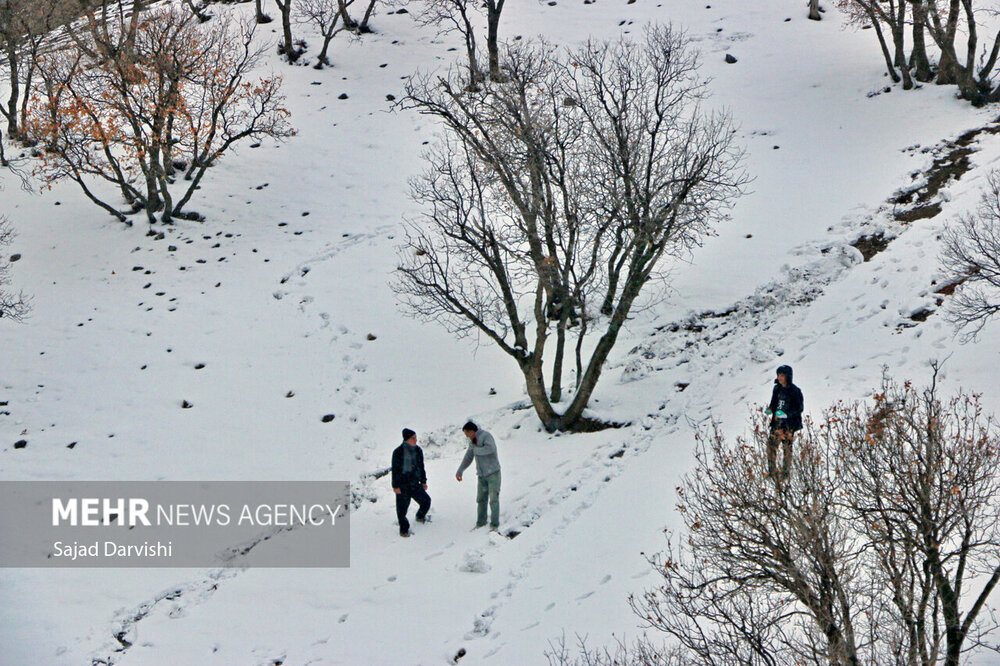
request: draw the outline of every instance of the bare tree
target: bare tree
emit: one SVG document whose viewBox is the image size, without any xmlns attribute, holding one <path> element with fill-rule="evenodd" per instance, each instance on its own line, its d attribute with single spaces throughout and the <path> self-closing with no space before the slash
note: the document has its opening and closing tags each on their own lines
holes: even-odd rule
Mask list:
<svg viewBox="0 0 1000 666">
<path fill-rule="evenodd" d="M 178 8 L 164 8 L 128 18 L 88 15 L 89 29 L 75 34 L 73 46 L 44 56 L 40 64 L 45 95 L 32 107 L 30 129 L 45 145 L 37 173 L 46 183 L 68 178 L 78 184 L 89 199 L 124 222 L 128 213 L 144 211 L 148 220 L 168 222 L 181 214 L 207 172 L 230 148 L 243 139 L 270 137 L 280 139 L 291 135 L 278 77 L 252 80 L 250 74 L 263 51 L 253 45 L 254 24 L 236 24 L 228 14 L 215 20 L 210 27 L 200 27 L 191 14 Z M 123 212 L 92 184 L 94 180 L 113 184 L 131 210 Z"/>
<path fill-rule="evenodd" d="M 0 260 L 0 319 L 20 321 L 27 315 L 29 308 L 28 302 L 23 293 L 15 294 L 7 289 L 10 282 L 9 270 L 11 261 L 4 255 Z M 0 216 L 0 251 L 5 250 L 13 240 L 14 234 L 6 217 Z"/>
<path fill-rule="evenodd" d="M 300 21 L 313 24 L 318 30 L 323 38 L 322 48 L 317 58 L 316 69 L 321 69 L 325 65 L 330 65 L 328 58 L 328 48 L 334 37 L 340 32 L 348 28 L 347 23 L 341 20 L 346 7 L 342 0 L 300 0 Z"/>
<path fill-rule="evenodd" d="M 866 616 L 857 612 L 865 605 L 858 577 L 860 546 L 836 505 L 844 486 L 826 462 L 827 453 L 809 426 L 801 435 L 790 476 L 780 482 L 768 476 L 764 453 L 768 434 L 764 415 L 756 414 L 751 440 L 729 445 L 717 428 L 698 440 L 697 465 L 679 490 L 679 507 L 688 531 L 679 546 L 651 560 L 663 579 L 663 585 L 631 603 L 649 627 L 667 632 L 693 653 L 701 664 L 756 664 L 772 666 L 787 663 L 860 664 Z"/>
<path fill-rule="evenodd" d="M 871 25 L 876 32 L 889 75 L 894 83 L 902 80 L 904 89 L 909 90 L 914 86 L 905 52 L 905 30 L 908 20 L 907 6 L 913 3 L 908 0 L 838 0 L 838 5 L 846 12 L 850 22 L 856 25 Z M 883 31 L 883 27 L 889 31 L 893 46 L 891 54 Z"/>
<path fill-rule="evenodd" d="M 462 37 L 465 45 L 468 71 L 468 87 L 475 89 L 484 78 L 478 59 L 477 46 L 473 21 L 476 10 L 476 4 L 467 0 L 424 0 L 424 9 L 417 16 L 417 20 L 424 25 L 432 25 L 438 27 L 441 33 L 458 32 Z"/>
<path fill-rule="evenodd" d="M 0 105 L 0 112 L 7 122 L 7 135 L 13 140 L 19 137 L 18 116 L 17 112 L 20 92 L 20 74 L 21 60 L 19 52 L 23 35 L 26 29 L 26 5 L 8 0 L 0 0 L 0 44 L 3 48 L 3 55 L 6 61 L 10 91 L 6 105 Z"/>
<path fill-rule="evenodd" d="M 0 0 L 0 50 L 5 61 L 9 86 L 9 92 L 6 104 L 0 106 L 0 114 L 7 122 L 7 135 L 10 140 L 23 140 L 23 108 L 27 105 L 34 73 L 34 62 L 42 42 L 48 38 L 50 32 L 63 23 L 76 16 L 76 1 L 55 0 Z M 19 122 L 19 103 L 21 108 L 21 122 Z"/>
<path fill-rule="evenodd" d="M 871 26 L 877 36 L 889 74 L 894 82 L 902 81 L 905 90 L 914 87 L 913 78 L 923 82 L 934 80 L 939 84 L 958 85 L 960 97 L 970 100 L 976 106 L 1000 100 L 1000 85 L 993 84 L 994 74 L 1000 61 L 1000 30 L 984 48 L 978 34 L 987 25 L 982 17 L 994 11 L 980 0 L 978 7 L 976 0 L 837 0 L 837 4 L 847 13 L 849 21 L 863 27 Z M 928 33 L 939 52 L 936 71 L 930 66 L 925 37 Z M 906 27 L 911 25 L 913 45 L 909 60 L 905 56 Z M 964 58 L 959 55 L 961 47 L 955 43 L 961 34 L 965 36 Z M 891 36 L 892 49 L 887 41 L 885 31 Z"/>
<path fill-rule="evenodd" d="M 936 81 L 940 84 L 957 84 L 962 96 L 977 106 L 1000 100 L 1000 86 L 993 87 L 992 80 L 1000 52 L 1000 30 L 995 36 L 984 52 L 980 52 L 979 39 L 980 20 L 977 15 L 983 12 L 983 6 L 976 7 L 975 0 L 948 0 L 947 9 L 940 0 L 923 0 L 913 3 L 915 12 L 920 12 L 918 19 L 925 27 L 940 51 Z M 966 35 L 965 59 L 959 58 L 956 40 L 961 31 Z M 964 30 L 960 30 L 964 18 Z"/>
<path fill-rule="evenodd" d="M 371 33 L 369 22 L 375 8 L 382 0 L 367 0 L 367 5 L 362 20 L 358 22 L 350 16 L 349 9 L 357 0 L 337 0 L 345 27 L 359 34 Z"/>
<path fill-rule="evenodd" d="M 957 223 L 946 230 L 944 237 L 944 250 L 942 260 L 945 269 L 950 275 L 950 281 L 958 286 L 948 307 L 949 319 L 961 328 L 969 328 L 968 338 L 974 338 L 991 319 L 1000 312 L 1000 171 L 993 170 L 987 178 L 988 187 L 982 194 L 978 205 L 974 211 L 962 215 Z"/>
<path fill-rule="evenodd" d="M 851 520 L 874 556 L 872 580 L 889 591 L 908 663 L 933 664 L 942 656 L 945 666 L 958 666 L 965 651 L 982 645 L 972 638 L 996 625 L 983 626 L 985 604 L 1000 578 L 1000 439 L 992 419 L 984 417 L 977 397 L 960 394 L 943 404 L 937 396 L 937 368 L 929 386 L 920 392 L 908 383 L 900 386 L 887 380 L 868 406 L 834 410 L 827 421 L 839 472 L 850 488 L 843 500 Z"/>
<path fill-rule="evenodd" d="M 644 285 L 663 274 L 661 262 L 686 254 L 724 215 L 747 180 L 728 117 L 701 111 L 704 86 L 697 76 L 697 62 L 682 34 L 656 26 L 639 42 L 589 43 L 574 52 L 562 53 L 545 44 L 508 46 L 502 82 L 485 82 L 480 90 L 468 90 L 461 76 L 412 78 L 402 105 L 441 120 L 446 135 L 426 155 L 428 172 L 413 183 L 412 197 L 424 209 L 420 222 L 411 224 L 401 260 L 398 288 L 416 315 L 440 321 L 459 336 L 475 332 L 494 342 L 520 366 L 536 413 L 549 431 L 577 428 L 606 361 Z M 552 404 L 561 400 L 563 363 L 570 328 L 578 333 L 576 392 L 564 412 L 557 413 Z M 546 345 L 553 328 L 558 342 L 552 364 L 552 394 L 547 393 L 544 375 Z M 592 331 L 600 334 L 583 364 L 583 338 Z"/>
</svg>

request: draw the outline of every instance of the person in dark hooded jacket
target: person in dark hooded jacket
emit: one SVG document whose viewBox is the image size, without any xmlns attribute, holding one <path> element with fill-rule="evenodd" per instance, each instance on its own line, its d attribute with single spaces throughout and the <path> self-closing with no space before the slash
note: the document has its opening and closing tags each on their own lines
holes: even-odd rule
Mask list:
<svg viewBox="0 0 1000 666">
<path fill-rule="evenodd" d="M 422 449 L 418 446 L 416 432 L 405 427 L 402 431 L 403 442 L 392 452 L 391 481 L 396 500 L 396 508 L 400 534 L 401 537 L 410 537 L 409 522 L 406 516 L 411 499 L 416 501 L 419 507 L 416 516 L 416 521 L 423 523 L 428 521 L 427 514 L 431 504 L 431 499 L 427 492 L 427 479 L 424 463 Z"/>
<path fill-rule="evenodd" d="M 791 366 L 783 365 L 777 369 L 770 404 L 765 413 L 771 416 L 769 437 L 767 445 L 768 473 L 770 477 L 777 479 L 787 478 L 791 464 L 793 439 L 796 432 L 802 428 L 803 395 L 801 391 L 793 382 L 793 372 Z M 776 460 L 779 445 L 783 451 L 783 459 L 780 477 L 777 475 Z"/>
</svg>

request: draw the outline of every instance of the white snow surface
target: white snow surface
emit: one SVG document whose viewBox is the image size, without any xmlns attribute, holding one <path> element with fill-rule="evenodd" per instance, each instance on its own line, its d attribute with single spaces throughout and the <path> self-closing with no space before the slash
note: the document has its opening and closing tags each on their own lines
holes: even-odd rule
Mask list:
<svg viewBox="0 0 1000 666">
<path fill-rule="evenodd" d="M 988 412 L 1000 413 L 995 371 L 1000 360 L 1000 321 L 966 345 L 937 311 L 918 324 L 909 315 L 936 306 L 941 229 L 975 204 L 987 173 L 1000 160 L 1000 137 L 983 133 L 974 145 L 973 168 L 941 192 L 942 214 L 906 225 L 893 221 L 889 198 L 932 162 L 930 148 L 995 119 L 996 108 L 973 109 L 948 86 L 870 95 L 889 84 L 873 34 L 847 27 L 832 5 L 821 22 L 807 21 L 801 0 L 610 0 L 515 1 L 503 11 L 502 37 L 543 35 L 566 45 L 639 32 L 647 22 L 672 22 L 695 41 L 717 105 L 733 112 L 755 181 L 718 233 L 673 270 L 666 300 L 634 313 L 590 404 L 594 415 L 632 425 L 586 435 L 550 435 L 540 430 L 515 366 L 485 341 L 455 340 L 442 328 L 410 318 L 389 289 L 403 218 L 414 213 L 405 182 L 421 169 L 421 146 L 439 131 L 429 118 L 391 110 L 386 94 L 401 96 L 403 79 L 418 69 L 442 68 L 462 53 L 454 36 L 437 36 L 389 3 L 372 19 L 376 34 L 333 42 L 330 69 L 287 66 L 272 54 L 263 68 L 281 73 L 298 135 L 282 145 L 243 146 L 211 171 L 191 207 L 206 216 L 205 222 L 178 221 L 159 242 L 147 236 L 144 221 L 128 229 L 87 202 L 71 183 L 31 195 L 3 174 L 0 208 L 16 229 L 14 283 L 32 295 L 32 316 L 21 325 L 0 321 L 0 425 L 0 478 L 7 480 L 349 480 L 366 499 L 352 516 L 352 566 L 342 569 L 8 569 L 0 571 L 0 661 L 12 664 L 308 664 L 447 664 L 463 648 L 462 664 L 543 664 L 550 641 L 586 635 L 594 646 L 640 633 L 626 598 L 657 584 L 644 555 L 664 547 L 663 529 L 680 529 L 674 490 L 691 464 L 695 430 L 714 417 L 732 437 L 743 432 L 749 411 L 767 399 L 775 366 L 790 363 L 813 416 L 834 400 L 864 399 L 877 386 L 884 366 L 898 379 L 928 380 L 930 360 L 944 360 L 944 389 L 981 392 Z M 378 479 L 404 426 L 417 430 L 425 452 L 434 521 L 399 539 L 389 478 Z M 475 478 L 453 478 L 467 443 L 458 428 L 471 416 L 496 436 L 503 470 L 501 533 L 473 532 Z M 896 239 L 866 263 L 849 242 L 879 230 Z M 703 332 L 669 331 L 671 322 L 704 324 Z M 253 11 L 245 5 L 213 5 L 213 12 Z M 261 29 L 261 39 L 276 40 L 276 21 Z M 734 308 L 727 317 L 699 317 Z"/>
</svg>

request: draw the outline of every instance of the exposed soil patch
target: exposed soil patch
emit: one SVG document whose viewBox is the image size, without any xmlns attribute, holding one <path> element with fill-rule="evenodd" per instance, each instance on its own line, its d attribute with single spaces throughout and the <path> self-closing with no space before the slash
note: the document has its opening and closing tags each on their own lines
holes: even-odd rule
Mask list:
<svg viewBox="0 0 1000 666">
<path fill-rule="evenodd" d="M 968 146 L 973 137 L 977 135 L 986 128 L 982 128 L 962 135 L 957 142 L 946 142 L 943 149 L 949 151 L 934 160 L 929 170 L 925 172 L 927 176 L 926 183 L 918 187 L 898 193 L 890 199 L 890 203 L 903 205 L 912 204 L 925 204 L 938 194 L 943 187 L 953 180 L 958 180 L 973 167 L 968 157 L 977 150 Z"/>
<path fill-rule="evenodd" d="M 584 417 L 566 429 L 566 432 L 575 433 L 582 433 L 597 432 L 608 429 L 618 429 L 628 427 L 632 423 L 624 423 L 609 421 L 604 421 L 597 419 Z"/>
<path fill-rule="evenodd" d="M 886 200 L 886 205 L 892 207 L 894 220 L 903 224 L 934 218 L 943 211 L 943 203 L 939 196 L 942 189 L 952 182 L 956 181 L 973 168 L 971 155 L 980 149 L 975 145 L 982 135 L 1000 135 L 1000 117 L 986 125 L 967 131 L 953 141 L 946 140 L 922 152 L 936 155 L 927 171 L 913 173 L 913 180 L 921 183 L 897 192 Z M 686 338 L 681 351 L 700 345 L 710 345 L 727 336 L 733 329 L 732 325 L 722 326 L 720 320 L 727 320 L 732 315 L 751 317 L 755 326 L 759 321 L 762 311 L 772 306 L 755 295 L 745 303 L 720 312 L 708 311 L 687 319 L 657 326 L 650 336 L 656 337 L 665 333 L 679 333 Z M 850 245 L 859 250 L 866 263 L 885 250 L 894 238 L 880 231 L 857 238 Z M 804 305 L 823 294 L 823 284 L 816 284 L 803 293 L 784 296 L 786 305 Z M 926 320 L 935 310 L 926 308 L 915 312 L 898 325 L 899 329 L 913 327 Z M 639 354 L 649 361 L 661 357 L 646 343 L 631 349 L 630 354 Z M 938 307 L 943 305 L 944 297 L 951 295 L 959 283 L 950 283 L 941 286 L 934 292 L 942 297 L 935 300 Z M 687 387 L 685 383 L 676 383 L 675 388 L 681 392 Z M 824 255 L 830 252 L 830 247 L 820 250 Z M 765 298 L 773 292 L 771 288 L 763 294 Z"/>
<path fill-rule="evenodd" d="M 865 262 L 869 261 L 876 255 L 886 249 L 892 239 L 886 237 L 882 232 L 875 234 L 863 236 L 854 241 L 851 245 L 860 251 Z"/>
<path fill-rule="evenodd" d="M 894 220 L 904 223 L 910 223 L 924 219 L 929 219 L 935 217 L 942 212 L 942 206 L 940 202 L 936 202 L 924 205 L 919 205 L 909 209 L 895 212 L 894 215 Z"/>
<path fill-rule="evenodd" d="M 902 209 L 894 211 L 893 216 L 896 221 L 906 224 L 935 217 L 942 212 L 942 202 L 936 199 L 942 189 L 954 181 L 960 180 L 962 176 L 973 168 L 970 156 L 980 149 L 974 145 L 982 134 L 995 135 L 1000 134 L 1000 117 L 988 125 L 965 132 L 953 141 L 944 141 L 935 148 L 929 151 L 937 155 L 929 168 L 925 172 L 913 174 L 914 179 L 924 176 L 924 182 L 917 186 L 897 192 L 887 202 L 894 206 L 906 206 Z M 884 250 L 890 239 L 880 246 L 876 244 L 872 246 L 876 254 Z M 856 244 L 867 262 L 871 258 L 865 249 Z M 859 241 L 865 241 L 867 237 L 863 237 Z"/>
</svg>

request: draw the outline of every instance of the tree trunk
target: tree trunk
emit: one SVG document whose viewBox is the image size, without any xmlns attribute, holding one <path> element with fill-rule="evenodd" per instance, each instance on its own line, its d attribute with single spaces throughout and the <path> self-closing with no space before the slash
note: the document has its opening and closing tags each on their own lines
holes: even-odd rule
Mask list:
<svg viewBox="0 0 1000 666">
<path fill-rule="evenodd" d="M 809 5 L 809 10 L 808 19 L 818 21 L 822 19 L 821 14 L 819 10 L 819 0 L 810 0 Z"/>
<path fill-rule="evenodd" d="M 877 16 L 870 14 L 871 21 L 877 35 L 885 60 L 888 72 L 893 82 L 897 84 L 900 80 L 900 76 L 896 73 L 892 57 L 889 51 L 882 28 Z"/>
<path fill-rule="evenodd" d="M 626 284 L 621 298 L 606 331 L 599 340 L 583 375 L 579 380 L 579 387 L 570 405 L 559 420 L 558 429 L 564 430 L 576 424 L 580 419 L 596 386 L 607 358 L 614 346 L 634 300 L 645 281 L 634 277 Z"/>
<path fill-rule="evenodd" d="M 942 49 L 939 61 L 937 73 L 935 81 L 937 85 L 953 85 L 958 83 L 958 73 L 957 71 L 959 66 L 953 48 L 951 49 Z"/>
<path fill-rule="evenodd" d="M 325 65 L 329 66 L 330 64 L 328 57 L 328 48 L 333 38 L 332 34 L 329 36 L 324 36 L 322 48 L 318 56 L 317 61 L 316 69 L 321 69 Z"/>
<path fill-rule="evenodd" d="M 370 0 L 370 1 L 363 18 L 358 29 L 359 33 L 370 33 L 372 31 L 368 24 L 371 16 L 378 0 Z"/>
<path fill-rule="evenodd" d="M 272 19 L 263 12 L 262 4 L 263 0 L 255 0 L 256 23 L 260 24 L 269 23 Z"/>
<path fill-rule="evenodd" d="M 579 389 L 583 374 L 582 359 L 582 349 L 587 330 L 587 318 L 585 313 L 581 313 L 581 318 L 577 341 L 575 348 L 575 361 L 576 365 L 575 388 Z"/>
<path fill-rule="evenodd" d="M 358 24 L 349 14 L 348 2 L 345 0 L 338 0 L 338 11 L 343 21 L 345 29 L 351 30 L 355 30 L 358 28 Z"/>
<path fill-rule="evenodd" d="M 542 366 L 535 354 L 521 362 L 521 370 L 525 378 L 527 391 L 530 399 L 540 420 L 547 431 L 552 432 L 557 429 L 560 418 L 553 409 L 546 393 Z"/>
<path fill-rule="evenodd" d="M 20 90 L 19 79 L 19 63 L 16 45 L 11 42 L 7 42 L 7 55 L 10 78 L 10 91 L 7 106 L 7 110 L 2 113 L 7 118 L 7 133 L 9 139 L 14 140 L 19 139 L 18 114 L 18 102 Z"/>
<path fill-rule="evenodd" d="M 284 0 L 284 2 L 277 0 L 275 1 L 281 13 L 281 17 L 285 56 L 290 64 L 296 62 L 300 54 L 294 46 L 291 25 L 292 4 L 293 0 Z"/>
<path fill-rule="evenodd" d="M 469 74 L 470 78 L 469 89 L 478 89 L 479 83 L 483 80 L 483 76 L 479 68 L 477 57 L 477 50 L 474 29 L 467 17 L 463 12 L 462 17 L 464 25 L 463 35 L 465 39 L 469 66 Z"/>
<path fill-rule="evenodd" d="M 560 402 L 562 391 L 562 379 L 564 355 L 565 351 L 567 317 L 562 313 L 557 328 L 557 342 L 552 374 L 552 384 L 550 392 L 550 401 L 554 404 Z"/>
<path fill-rule="evenodd" d="M 937 22 L 934 36 L 941 53 L 936 81 L 937 85 L 949 85 L 958 83 L 959 75 L 958 69 L 960 65 L 955 50 L 955 40 L 959 16 L 960 0 L 950 0 L 947 21 L 943 28 Z M 930 6 L 931 12 L 936 8 L 933 2 Z"/>
<path fill-rule="evenodd" d="M 913 7 L 913 22 L 912 31 L 913 47 L 909 64 L 917 81 L 924 82 L 932 81 L 934 75 L 931 69 L 926 49 L 923 0 L 911 0 Z"/>
<path fill-rule="evenodd" d="M 487 42 L 487 46 L 489 62 L 489 71 L 491 80 L 496 81 L 502 81 L 503 79 L 499 64 L 498 37 L 499 22 L 504 0 L 495 1 L 487 1 L 487 19 L 488 25 Z"/>
<path fill-rule="evenodd" d="M 905 24 L 900 16 L 900 19 L 892 29 L 892 34 L 895 51 L 895 63 L 899 68 L 902 76 L 903 86 L 903 90 L 909 90 L 913 88 L 913 81 L 910 74 L 905 53 L 904 38 L 905 40 Z M 901 8 L 905 9 L 905 4 L 901 4 Z"/>
<path fill-rule="evenodd" d="M 29 107 L 34 75 L 36 67 L 36 56 L 34 53 L 29 61 L 25 75 L 20 113 L 20 126 L 22 133 L 22 140 L 27 140 L 26 130 Z"/>
</svg>

